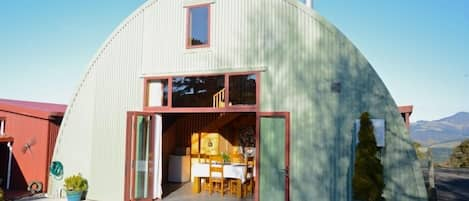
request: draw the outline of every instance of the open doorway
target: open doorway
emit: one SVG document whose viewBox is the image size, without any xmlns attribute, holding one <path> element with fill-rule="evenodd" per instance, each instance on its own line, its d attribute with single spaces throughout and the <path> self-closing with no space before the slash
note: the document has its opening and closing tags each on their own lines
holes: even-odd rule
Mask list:
<svg viewBox="0 0 469 201">
<path fill-rule="evenodd" d="M 127 126 L 124 201 L 147 201 L 156 199 L 169 201 L 176 200 L 180 201 L 187 200 L 195 201 L 200 200 L 289 200 L 289 112 L 260 112 L 260 72 L 240 72 L 234 73 L 184 76 L 180 75 L 163 77 L 144 77 L 144 111 L 127 113 Z M 212 161 L 223 165 L 219 173 L 228 181 L 229 192 L 211 194 L 206 192 L 207 179 L 212 170 Z M 271 177 L 281 177 L 285 179 L 272 180 Z M 248 188 L 244 185 L 246 181 L 250 181 Z M 225 175 L 225 167 L 231 168 Z M 272 191 L 279 192 L 272 195 Z"/>
<path fill-rule="evenodd" d="M 135 200 L 148 201 L 159 199 L 168 201 L 228 200 L 261 200 L 265 199 L 283 201 L 289 201 L 289 112 L 275 113 L 253 112 L 197 113 L 163 113 L 129 112 L 127 119 L 126 168 L 124 200 Z M 225 189 L 224 194 L 218 193 L 209 193 L 206 188 L 206 184 L 212 185 L 210 173 L 212 161 L 212 157 L 224 157 L 214 164 L 223 164 L 221 172 L 226 185 L 221 184 Z"/>
<path fill-rule="evenodd" d="M 254 200 L 254 184 L 255 180 L 252 170 L 256 169 L 252 166 L 247 165 L 247 158 L 255 158 L 256 148 L 255 130 L 256 128 L 256 113 L 169 113 L 162 115 L 162 178 L 163 200 L 171 201 L 176 200 L 180 201 L 185 199 L 193 201 L 213 199 L 218 200 Z M 224 156 L 225 186 L 223 187 L 225 191 L 223 196 L 219 193 L 214 193 L 210 194 L 207 189 L 209 177 L 209 156 Z M 239 179 L 239 183 L 234 183 Z"/>
</svg>

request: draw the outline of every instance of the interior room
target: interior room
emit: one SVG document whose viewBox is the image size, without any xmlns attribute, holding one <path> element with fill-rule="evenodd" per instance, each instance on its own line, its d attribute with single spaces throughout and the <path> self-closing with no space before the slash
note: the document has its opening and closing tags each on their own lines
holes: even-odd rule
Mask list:
<svg viewBox="0 0 469 201">
<path fill-rule="evenodd" d="M 256 127 L 256 113 L 169 113 L 163 114 L 162 159 L 162 178 L 163 200 L 180 200 L 184 197 L 189 197 L 193 200 L 204 200 L 215 197 L 219 200 L 253 200 L 254 195 L 256 139 L 255 131 Z M 213 176 L 212 165 L 217 157 L 223 159 L 224 180 L 223 184 L 211 183 L 210 176 Z M 224 192 L 214 192 L 210 193 L 211 190 Z"/>
</svg>

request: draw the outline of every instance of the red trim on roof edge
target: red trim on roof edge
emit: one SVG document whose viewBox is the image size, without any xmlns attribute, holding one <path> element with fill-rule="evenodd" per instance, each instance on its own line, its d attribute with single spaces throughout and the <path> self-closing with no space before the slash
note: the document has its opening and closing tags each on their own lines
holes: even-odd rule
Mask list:
<svg viewBox="0 0 469 201">
<path fill-rule="evenodd" d="M 0 99 L 0 111 L 2 111 L 14 113 L 46 119 L 51 119 L 54 117 L 63 117 L 66 110 L 67 105 L 47 103 L 36 102 L 24 101 L 4 99 Z"/>
</svg>

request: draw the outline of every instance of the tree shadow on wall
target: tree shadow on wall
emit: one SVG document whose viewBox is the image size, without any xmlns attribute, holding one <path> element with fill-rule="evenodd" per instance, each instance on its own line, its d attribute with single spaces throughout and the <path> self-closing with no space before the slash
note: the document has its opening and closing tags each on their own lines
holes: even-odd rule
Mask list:
<svg viewBox="0 0 469 201">
<path fill-rule="evenodd" d="M 404 124 L 388 91 L 371 66 L 356 48 L 336 29 L 327 24 L 321 17 L 311 17 L 315 14 L 305 9 L 297 9 L 295 5 L 279 0 L 252 2 L 252 13 L 248 12 L 246 30 L 251 30 L 245 34 L 240 34 L 239 41 L 247 52 L 241 53 L 243 65 L 266 66 L 267 70 L 261 74 L 261 111 L 289 111 L 291 115 L 290 195 L 292 200 L 351 200 L 351 195 L 352 137 L 354 130 L 354 120 L 359 118 L 361 112 L 368 111 L 374 116 L 386 119 L 387 124 L 398 125 L 388 129 L 386 140 L 391 139 L 385 148 L 385 171 L 390 172 L 385 179 L 389 194 L 393 200 L 403 199 L 418 200 L 423 197 L 416 196 L 415 188 L 407 185 L 418 185 L 415 180 L 418 176 L 406 174 L 415 171 L 413 163 L 409 161 L 412 145 L 405 135 Z M 340 88 L 338 92 L 331 89 L 332 83 L 340 83 Z M 277 155 L 262 155 L 275 162 Z M 224 64 L 231 61 L 219 61 Z"/>
</svg>

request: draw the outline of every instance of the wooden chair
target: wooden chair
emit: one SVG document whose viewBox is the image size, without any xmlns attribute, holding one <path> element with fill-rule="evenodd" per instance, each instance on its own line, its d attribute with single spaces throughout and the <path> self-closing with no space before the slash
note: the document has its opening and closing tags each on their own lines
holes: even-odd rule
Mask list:
<svg viewBox="0 0 469 201">
<path fill-rule="evenodd" d="M 229 182 L 229 191 L 230 193 L 236 195 L 238 195 L 242 192 L 238 192 L 238 189 L 240 189 L 240 185 L 242 185 L 239 181 L 239 179 L 230 179 Z M 242 163 L 246 164 L 246 161 L 243 155 L 238 153 L 230 154 L 230 158 L 232 163 Z"/>
<path fill-rule="evenodd" d="M 248 157 L 246 160 L 247 169 L 246 174 L 246 182 L 244 183 L 243 192 L 243 196 L 245 196 L 249 193 L 253 194 L 254 190 L 255 181 L 254 180 L 254 176 L 255 162 L 254 157 Z"/>
<path fill-rule="evenodd" d="M 244 174 L 245 178 L 246 179 L 244 183 L 241 183 L 239 179 L 234 179 L 230 180 L 229 189 L 230 187 L 230 193 L 233 194 L 240 195 L 244 197 L 249 193 L 253 193 L 254 185 L 254 170 L 255 166 L 254 157 L 249 157 L 244 160 L 244 163 L 246 167 L 245 176 Z"/>
<path fill-rule="evenodd" d="M 223 158 L 220 156 L 212 156 L 210 157 L 209 170 L 209 192 L 211 195 L 212 191 L 216 192 L 220 192 L 223 197 L 224 194 L 226 189 L 225 188 L 225 184 L 228 184 L 225 179 L 223 174 L 224 164 Z"/>
<path fill-rule="evenodd" d="M 200 178 L 201 182 L 201 190 L 204 191 L 210 191 L 210 188 L 209 177 L 202 177 Z M 205 154 L 199 154 L 198 159 L 199 163 L 208 163 L 210 162 L 210 158 L 209 155 Z"/>
</svg>

